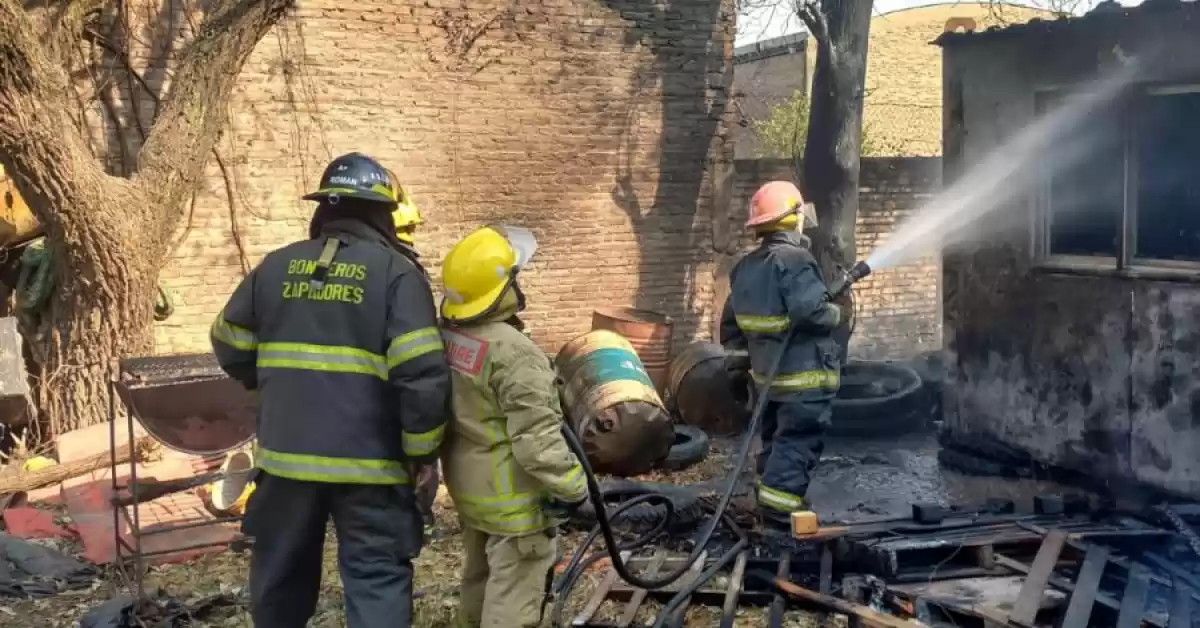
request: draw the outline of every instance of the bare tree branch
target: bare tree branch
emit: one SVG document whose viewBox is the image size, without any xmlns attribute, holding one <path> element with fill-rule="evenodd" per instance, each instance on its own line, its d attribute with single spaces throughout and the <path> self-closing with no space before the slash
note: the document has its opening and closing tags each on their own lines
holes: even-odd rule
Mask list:
<svg viewBox="0 0 1200 628">
<path fill-rule="evenodd" d="M 25 9 L 15 0 L 0 0 L 0 160 L 13 177 L 19 191 L 52 235 L 64 237 L 66 225 L 75 223 L 86 204 L 71 202 L 76 196 L 101 187 L 110 179 L 92 156 L 90 145 L 71 115 L 72 108 L 62 105 L 74 99 L 68 76 L 62 65 L 39 39 L 39 30 Z M 27 180 L 27 176 L 38 176 L 38 181 Z M 82 238 L 82 232 L 75 231 L 74 238 Z"/>
<path fill-rule="evenodd" d="M 222 0 L 201 24 L 196 38 L 190 43 L 172 79 L 172 85 L 139 156 L 138 170 L 133 177 L 135 183 L 153 182 L 155 199 L 162 209 L 158 219 L 164 231 L 173 228 L 185 209 L 185 200 L 202 177 L 204 167 L 225 123 L 225 105 L 244 63 L 259 41 L 280 18 L 294 6 L 294 0 Z"/>
<path fill-rule="evenodd" d="M 826 39 L 828 35 L 828 26 L 825 15 L 821 9 L 818 0 L 796 0 L 796 12 L 811 34 L 815 38 L 819 41 Z"/>
</svg>

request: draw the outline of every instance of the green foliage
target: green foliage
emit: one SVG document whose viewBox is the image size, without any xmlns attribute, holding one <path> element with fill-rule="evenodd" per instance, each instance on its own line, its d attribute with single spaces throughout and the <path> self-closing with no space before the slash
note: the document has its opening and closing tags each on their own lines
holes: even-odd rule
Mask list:
<svg viewBox="0 0 1200 628">
<path fill-rule="evenodd" d="M 771 106 L 766 119 L 753 121 L 753 128 L 759 142 L 759 149 L 762 157 L 791 158 L 802 154 L 807 136 L 809 117 L 809 103 L 807 95 L 803 90 L 795 90 L 787 100 Z"/>
<path fill-rule="evenodd" d="M 788 99 L 771 107 L 766 118 L 752 123 L 759 145 L 760 156 L 770 158 L 792 158 L 802 156 L 807 136 L 809 117 L 809 103 L 807 95 L 803 90 L 795 90 Z M 877 148 L 871 138 L 867 128 L 863 128 L 861 156 L 872 156 Z"/>
</svg>

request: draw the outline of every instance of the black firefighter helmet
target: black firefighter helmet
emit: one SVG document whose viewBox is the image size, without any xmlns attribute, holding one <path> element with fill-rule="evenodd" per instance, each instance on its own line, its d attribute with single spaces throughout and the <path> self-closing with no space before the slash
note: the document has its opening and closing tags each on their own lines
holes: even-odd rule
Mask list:
<svg viewBox="0 0 1200 628">
<path fill-rule="evenodd" d="M 389 172 L 376 160 L 362 153 L 355 152 L 340 156 L 331 161 L 322 174 L 318 191 L 302 196 L 304 200 L 323 202 L 336 205 L 340 199 L 356 199 L 385 205 L 390 209 L 398 204 L 397 192 Z"/>
</svg>

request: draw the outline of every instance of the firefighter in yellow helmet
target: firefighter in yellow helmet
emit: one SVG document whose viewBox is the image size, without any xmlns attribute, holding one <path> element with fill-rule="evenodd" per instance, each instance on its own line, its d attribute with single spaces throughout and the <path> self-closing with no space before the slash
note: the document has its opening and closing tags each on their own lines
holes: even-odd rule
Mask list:
<svg viewBox="0 0 1200 628">
<path fill-rule="evenodd" d="M 442 468 L 463 527 L 465 558 L 459 625 L 501 628 L 533 628 L 541 623 L 546 586 L 552 574 L 556 551 L 555 520 L 568 514 L 588 497 L 582 466 L 567 446 L 561 431 L 564 420 L 550 362 L 540 348 L 522 332 L 523 326 L 517 315 L 526 303 L 517 281 L 518 271 L 530 261 L 537 247 L 533 234 L 524 229 L 498 226 L 478 229 L 454 246 L 443 261 L 442 335 L 452 372 L 453 414 L 447 446 L 443 449 Z"/>
<path fill-rule="evenodd" d="M 424 223 L 423 216 L 411 196 L 397 181 L 394 185 L 398 200 L 398 207 L 393 213 L 397 237 L 403 244 L 416 251 L 415 234 L 418 227 Z"/>
<path fill-rule="evenodd" d="M 396 238 L 402 251 L 413 260 L 420 259 L 415 244 L 415 230 L 425 221 L 412 198 L 400 183 L 394 171 L 389 169 L 387 173 L 389 178 L 389 184 L 397 201 L 397 207 L 392 213 Z M 416 478 L 416 487 L 417 504 L 421 512 L 425 537 L 430 538 L 436 536 L 436 520 L 432 509 L 440 482 L 437 465 L 423 466 L 421 475 Z M 428 274 L 425 268 L 417 261 L 416 265 L 428 279 Z"/>
</svg>

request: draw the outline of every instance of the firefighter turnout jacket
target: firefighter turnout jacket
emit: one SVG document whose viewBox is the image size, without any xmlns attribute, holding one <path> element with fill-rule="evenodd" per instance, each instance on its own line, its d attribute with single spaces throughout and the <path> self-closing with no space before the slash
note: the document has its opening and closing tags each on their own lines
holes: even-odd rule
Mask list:
<svg viewBox="0 0 1200 628">
<path fill-rule="evenodd" d="M 826 301 L 826 288 L 819 268 L 811 252 L 809 239 L 799 232 L 775 232 L 763 237 L 761 244 L 737 263 L 730 274 L 730 295 L 723 312 L 720 329 L 722 345 L 729 351 L 745 350 L 749 353 L 752 377 L 761 385 L 783 345 L 787 342 L 779 369 L 769 392 L 772 401 L 831 398 L 839 388 L 840 364 L 839 349 L 831 334 L 841 322 L 840 308 Z"/>
<path fill-rule="evenodd" d="M 238 286 L 211 329 L 212 344 L 221 367 L 260 397 L 256 466 L 272 475 L 302 481 L 365 484 L 409 484 L 408 463 L 436 460 L 449 408 L 450 380 L 429 285 L 419 267 L 365 223 L 344 219 L 328 222 L 318 238 L 294 243 L 271 253 Z M 313 273 L 321 265 L 328 271 Z"/>
<path fill-rule="evenodd" d="M 454 422 L 442 455 L 442 467 L 448 490 L 464 525 L 497 536 L 522 536 L 544 530 L 554 525 L 542 509 L 548 497 L 574 503 L 588 495 L 582 466 L 568 447 L 561 432 L 564 421 L 550 360 L 530 338 L 508 323 L 493 319 L 462 327 L 446 327 L 443 332 L 449 364 L 452 370 Z"/>
</svg>

